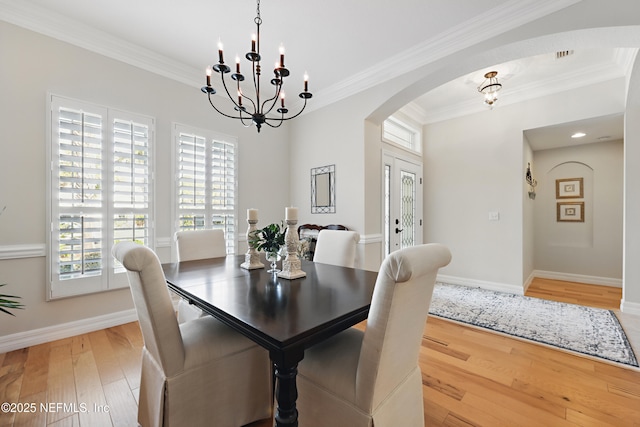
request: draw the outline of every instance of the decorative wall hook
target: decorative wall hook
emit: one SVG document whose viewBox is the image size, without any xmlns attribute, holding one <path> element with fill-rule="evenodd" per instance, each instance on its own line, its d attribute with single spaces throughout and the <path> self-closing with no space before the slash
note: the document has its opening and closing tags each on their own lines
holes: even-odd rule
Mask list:
<svg viewBox="0 0 640 427">
<path fill-rule="evenodd" d="M 528 193 L 530 199 L 535 199 L 536 195 L 535 190 L 536 185 L 537 187 L 537 182 L 532 176 L 530 164 L 529 162 L 528 164 L 525 178 L 530 187 L 530 191 Z"/>
</svg>

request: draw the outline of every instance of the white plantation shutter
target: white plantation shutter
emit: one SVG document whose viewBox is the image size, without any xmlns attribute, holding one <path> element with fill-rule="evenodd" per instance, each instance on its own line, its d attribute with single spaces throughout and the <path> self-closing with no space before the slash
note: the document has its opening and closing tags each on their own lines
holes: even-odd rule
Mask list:
<svg viewBox="0 0 640 427">
<path fill-rule="evenodd" d="M 236 157 L 235 155 L 236 147 L 234 143 L 220 140 L 212 140 L 212 152 L 211 154 L 212 164 L 211 168 L 212 172 L 211 180 L 212 190 L 212 214 L 213 228 L 221 228 L 225 230 L 225 234 L 227 246 L 227 252 L 231 253 L 235 252 L 235 244 L 234 244 L 236 232 Z"/>
<path fill-rule="evenodd" d="M 180 230 L 208 228 L 206 218 L 207 169 L 206 138 L 197 135 L 180 132 L 178 138 L 178 175 L 177 179 L 178 207 L 178 218 Z"/>
<path fill-rule="evenodd" d="M 236 152 L 236 138 L 221 135 L 205 130 L 195 129 L 180 125 L 175 125 L 176 153 L 176 186 L 177 230 L 220 228 L 224 230 L 228 253 L 234 253 L 236 245 L 236 201 L 237 197 Z"/>
<path fill-rule="evenodd" d="M 151 150 L 153 131 L 153 120 L 147 117 L 134 115 L 52 95 L 50 102 L 50 123 L 51 131 L 48 155 L 51 166 L 49 216 L 51 225 L 49 244 L 48 264 L 50 270 L 49 297 L 54 298 L 100 291 L 126 286 L 126 278 L 115 273 L 123 270 L 109 254 L 114 243 L 121 240 L 132 240 L 151 246 L 152 204 L 152 184 Z"/>
<path fill-rule="evenodd" d="M 150 128 L 149 124 L 136 123 L 135 118 L 128 120 L 116 117 L 113 121 L 113 187 L 112 214 L 113 244 L 122 241 L 133 241 L 150 247 L 151 235 L 151 206 L 150 202 L 151 188 Z M 115 266 L 110 273 L 125 271 L 122 266 L 114 259 Z"/>
</svg>

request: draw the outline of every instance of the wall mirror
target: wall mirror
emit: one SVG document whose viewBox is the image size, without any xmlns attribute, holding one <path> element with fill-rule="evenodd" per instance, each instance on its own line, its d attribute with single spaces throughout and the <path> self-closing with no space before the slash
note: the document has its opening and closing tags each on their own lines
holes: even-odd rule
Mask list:
<svg viewBox="0 0 640 427">
<path fill-rule="evenodd" d="M 311 169 L 311 213 L 335 213 L 335 165 L 330 165 Z"/>
</svg>

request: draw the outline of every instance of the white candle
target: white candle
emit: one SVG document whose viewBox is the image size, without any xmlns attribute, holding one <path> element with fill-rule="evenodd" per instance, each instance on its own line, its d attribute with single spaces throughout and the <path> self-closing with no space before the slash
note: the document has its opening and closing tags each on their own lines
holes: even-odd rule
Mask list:
<svg viewBox="0 0 640 427">
<path fill-rule="evenodd" d="M 286 207 L 285 210 L 285 220 L 297 220 L 298 218 L 298 208 L 294 207 Z"/>
<path fill-rule="evenodd" d="M 247 219 L 250 220 L 258 220 L 258 211 L 257 209 L 253 209 L 249 208 L 251 209 L 247 209 Z"/>
</svg>

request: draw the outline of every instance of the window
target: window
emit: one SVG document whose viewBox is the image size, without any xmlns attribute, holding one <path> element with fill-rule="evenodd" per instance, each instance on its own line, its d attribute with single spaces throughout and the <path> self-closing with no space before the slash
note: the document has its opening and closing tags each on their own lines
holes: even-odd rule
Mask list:
<svg viewBox="0 0 640 427">
<path fill-rule="evenodd" d="M 56 298 L 101 291 L 127 286 L 124 270 L 110 254 L 113 244 L 122 240 L 132 240 L 148 246 L 152 246 L 152 155 L 154 119 L 56 96 L 50 96 L 50 136 L 48 159 L 51 166 L 48 217 L 51 223 L 48 250 L 48 263 L 50 272 L 49 297 Z"/>
<path fill-rule="evenodd" d="M 176 230 L 187 230 L 217 228 L 224 229 L 227 248 L 227 253 L 234 253 L 236 246 L 237 190 L 236 157 L 237 143 L 236 138 L 205 130 L 189 128 L 181 125 L 174 125 L 174 136 L 176 143 Z"/>
<path fill-rule="evenodd" d="M 412 123 L 408 120 L 401 119 L 395 116 L 391 116 L 383 122 L 383 140 L 399 145 L 402 147 L 418 153 L 421 153 L 421 132 L 419 126 Z"/>
</svg>

